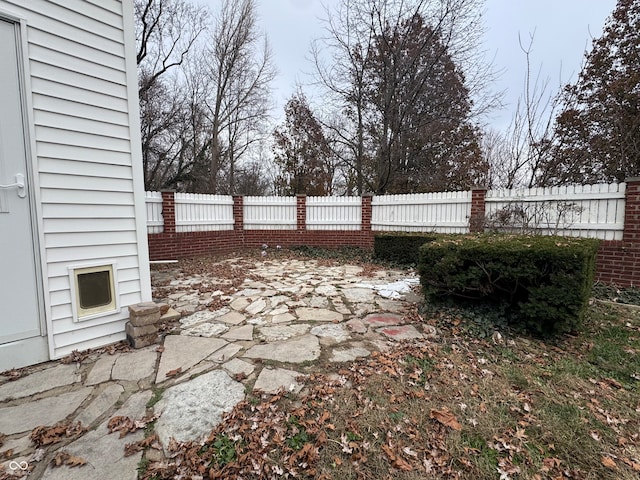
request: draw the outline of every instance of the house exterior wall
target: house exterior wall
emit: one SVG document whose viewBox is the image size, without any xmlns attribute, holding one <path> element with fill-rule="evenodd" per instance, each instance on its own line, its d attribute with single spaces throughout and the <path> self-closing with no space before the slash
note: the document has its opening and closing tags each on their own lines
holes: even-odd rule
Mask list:
<svg viewBox="0 0 640 480">
<path fill-rule="evenodd" d="M 151 300 L 139 123 L 132 0 L 0 0 L 0 10 L 21 19 L 25 41 L 26 71 L 25 79 L 32 150 L 33 177 L 36 185 L 38 240 L 42 262 L 45 311 L 51 359 L 58 358 L 73 351 L 100 346 L 125 338 L 124 325 L 128 317 L 127 305 Z M 116 293 L 121 308 L 118 313 L 80 322 L 73 322 L 69 268 L 77 265 L 114 262 L 117 267 Z"/>
</svg>

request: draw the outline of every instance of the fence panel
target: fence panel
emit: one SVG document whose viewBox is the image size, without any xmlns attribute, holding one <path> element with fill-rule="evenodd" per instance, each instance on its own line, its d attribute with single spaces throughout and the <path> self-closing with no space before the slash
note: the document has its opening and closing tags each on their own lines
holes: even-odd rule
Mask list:
<svg viewBox="0 0 640 480">
<path fill-rule="evenodd" d="M 625 192 L 626 183 L 586 185 L 507 190 L 491 190 L 487 191 L 485 212 L 489 229 L 529 233 L 597 238 L 605 240 L 622 240 L 624 226 Z"/>
<path fill-rule="evenodd" d="M 449 233 L 469 233 L 469 218 L 471 210 L 471 191 L 464 192 L 452 192 L 374 196 L 372 202 L 372 230 L 379 231 L 407 231 Z"/>
<path fill-rule="evenodd" d="M 243 204 L 244 230 L 284 230 L 297 228 L 297 201 L 296 197 L 261 196 L 263 197 L 244 197 Z"/>
<path fill-rule="evenodd" d="M 145 194 L 145 199 L 147 219 L 147 234 L 153 234 L 162 233 L 164 229 L 164 220 L 162 214 L 162 197 L 161 192 L 146 191 Z"/>
<path fill-rule="evenodd" d="M 175 193 L 176 232 L 216 231 L 229 230 L 233 230 L 234 221 L 233 214 L 233 198 L 230 196 L 201 194 L 181 193 Z"/>
<path fill-rule="evenodd" d="M 361 197 L 353 196 L 338 197 L 332 196 L 311 196 L 306 198 L 306 228 L 309 230 L 361 230 L 362 206 Z"/>
</svg>

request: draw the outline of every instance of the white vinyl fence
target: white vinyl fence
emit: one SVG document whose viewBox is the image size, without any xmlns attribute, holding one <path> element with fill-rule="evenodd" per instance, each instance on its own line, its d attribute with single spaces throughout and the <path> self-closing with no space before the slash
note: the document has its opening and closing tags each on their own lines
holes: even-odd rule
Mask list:
<svg viewBox="0 0 640 480">
<path fill-rule="evenodd" d="M 297 228 L 297 201 L 296 197 L 261 196 L 263 197 L 244 197 L 243 204 L 244 230 L 284 230 Z"/>
<path fill-rule="evenodd" d="M 608 240 L 622 240 L 624 225 L 625 197 L 625 183 L 617 184 L 582 185 L 542 188 L 507 190 L 488 190 L 485 201 L 485 214 L 489 228 L 493 229 L 529 233 L 536 233 L 597 238 Z"/>
<path fill-rule="evenodd" d="M 324 197 L 316 196 L 306 197 L 306 228 L 309 230 L 360 230 L 362 218 L 362 202 L 361 197 L 353 196 L 338 197 L 334 196 L 328 196 Z"/>
<path fill-rule="evenodd" d="M 147 233 L 152 234 L 163 233 L 164 220 L 162 214 L 162 197 L 161 192 L 146 191 L 145 194 L 145 199 L 147 218 Z"/>
<path fill-rule="evenodd" d="M 216 195 L 181 193 L 175 193 L 175 202 L 176 232 L 216 231 L 229 230 L 233 230 L 234 221 L 233 214 L 233 200 L 232 196 Z"/>
<path fill-rule="evenodd" d="M 508 190 L 490 190 L 486 192 L 485 203 L 486 229 L 519 232 L 591 237 L 609 240 L 621 240 L 624 228 L 625 184 L 608 184 Z M 472 191 L 420 194 L 373 196 L 371 227 L 372 231 L 414 231 L 448 233 L 468 233 Z M 233 197 L 225 196 L 175 193 L 176 231 L 181 232 L 224 230 L 233 230 Z M 306 197 L 306 228 L 310 230 L 360 230 L 362 221 L 361 197 Z M 297 197 L 243 197 L 244 230 L 293 230 L 297 228 Z M 150 234 L 163 232 L 162 199 L 160 192 L 146 192 L 147 228 Z"/>
<path fill-rule="evenodd" d="M 375 196 L 372 200 L 372 214 L 371 229 L 378 231 L 407 231 L 449 233 L 469 233 L 469 219 L 471 208 L 471 191 L 453 192 Z"/>
</svg>

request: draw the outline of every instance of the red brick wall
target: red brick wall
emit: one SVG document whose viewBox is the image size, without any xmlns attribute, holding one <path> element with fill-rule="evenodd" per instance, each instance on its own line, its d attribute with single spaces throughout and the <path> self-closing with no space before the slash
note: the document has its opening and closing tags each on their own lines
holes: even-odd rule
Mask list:
<svg viewBox="0 0 640 480">
<path fill-rule="evenodd" d="M 303 245 L 330 248 L 349 246 L 372 249 L 375 232 L 371 232 L 372 196 L 362 196 L 362 216 L 361 231 L 306 230 L 306 196 L 297 196 L 297 225 L 295 230 L 244 230 L 243 221 L 243 197 L 234 196 L 234 230 L 180 233 L 175 232 L 175 209 L 173 192 L 162 192 L 163 204 L 164 232 L 159 234 L 148 234 L 150 260 L 164 260 L 216 253 L 222 254 L 249 248 L 259 248 L 266 243 L 271 249 L 277 246 L 288 247 Z M 625 224 L 623 241 L 602 241 L 597 258 L 597 280 L 622 286 L 640 285 L 640 177 L 627 180 L 626 191 Z M 472 204 L 470 222 L 470 231 L 482 231 L 482 222 L 485 211 L 485 189 L 477 189 L 472 191 Z"/>
</svg>

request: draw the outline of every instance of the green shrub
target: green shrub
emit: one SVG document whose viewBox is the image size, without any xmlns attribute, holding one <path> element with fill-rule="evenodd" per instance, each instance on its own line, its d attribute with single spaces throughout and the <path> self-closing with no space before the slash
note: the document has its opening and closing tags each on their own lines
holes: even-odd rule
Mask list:
<svg viewBox="0 0 640 480">
<path fill-rule="evenodd" d="M 579 327 L 586 308 L 594 278 L 598 240 L 557 237 L 501 235 L 459 235 L 455 236 L 440 236 L 435 240 L 420 247 L 419 270 L 426 298 L 432 302 L 455 299 L 497 304 L 509 312 L 509 317 L 541 333 L 553 333 L 573 330 Z"/>
<path fill-rule="evenodd" d="M 419 257 L 419 248 L 425 243 L 435 240 L 439 234 L 428 233 L 390 232 L 384 233 L 376 234 L 374 238 L 374 258 L 403 265 L 417 264 Z"/>
</svg>

